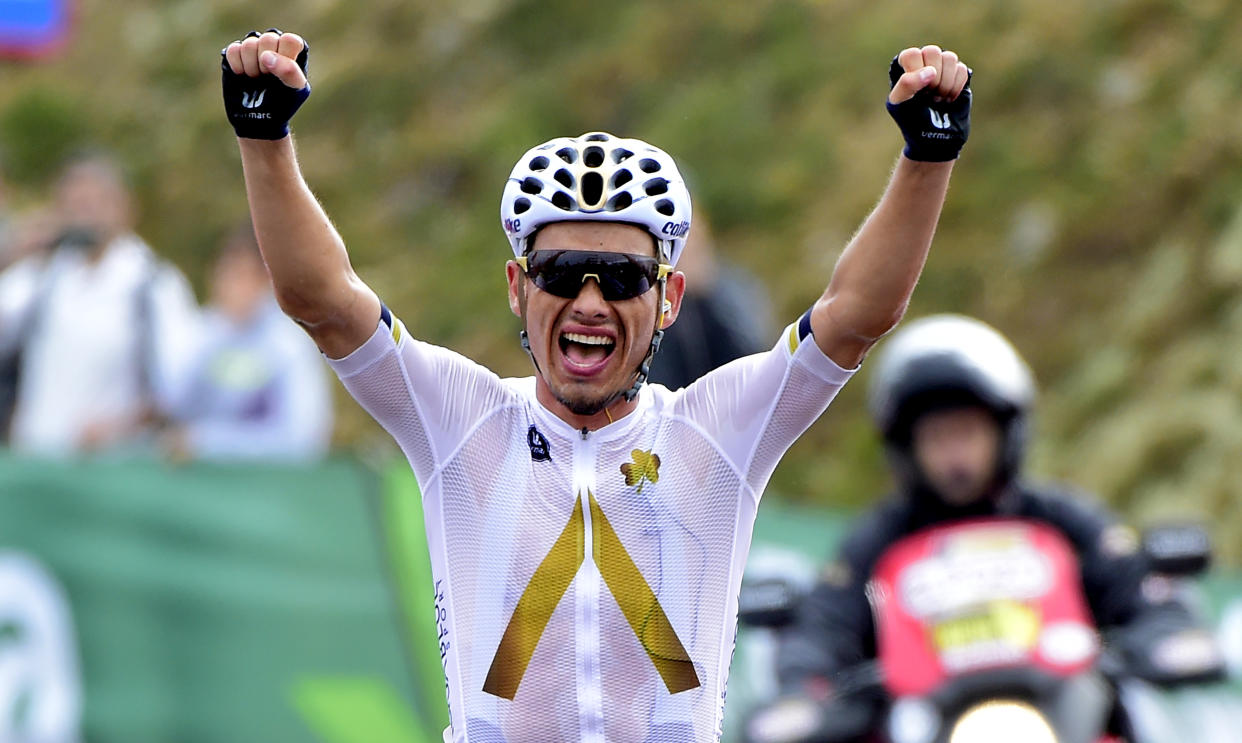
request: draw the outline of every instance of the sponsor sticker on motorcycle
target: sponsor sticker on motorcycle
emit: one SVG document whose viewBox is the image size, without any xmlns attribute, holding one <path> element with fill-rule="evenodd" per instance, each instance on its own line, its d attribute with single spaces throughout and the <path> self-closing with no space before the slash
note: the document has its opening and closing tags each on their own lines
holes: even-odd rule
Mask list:
<svg viewBox="0 0 1242 743">
<path fill-rule="evenodd" d="M 983 611 L 934 623 L 931 628 L 932 641 L 945 668 L 953 672 L 958 672 L 981 666 L 987 666 L 1018 661 L 1027 656 L 1036 645 L 1040 636 L 1041 619 L 1037 611 L 1028 605 L 1018 602 L 1001 600 L 989 603 Z"/>
<path fill-rule="evenodd" d="M 922 694 L 947 678 L 1002 666 L 1032 665 L 1057 673 L 1074 671 L 1090 663 L 1099 649 L 1096 634 L 1090 623 L 1073 550 L 1060 535 L 1044 525 L 1013 520 L 983 520 L 927 529 L 895 544 L 880 560 L 868 588 L 877 626 L 881 662 L 894 692 Z"/>
<path fill-rule="evenodd" d="M 1029 543 L 1009 532 L 966 535 L 962 538 L 947 540 L 943 550 L 910 566 L 900 574 L 899 595 L 907 611 L 917 618 L 930 620 L 972 612 L 998 601 L 1024 601 L 1039 598 L 1052 588 L 1052 570 L 1045 557 Z"/>
</svg>

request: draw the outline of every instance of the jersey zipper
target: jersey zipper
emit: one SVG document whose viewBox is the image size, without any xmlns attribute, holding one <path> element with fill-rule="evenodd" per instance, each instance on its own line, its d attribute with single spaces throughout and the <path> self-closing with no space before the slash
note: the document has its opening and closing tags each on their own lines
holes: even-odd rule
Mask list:
<svg viewBox="0 0 1242 743">
<path fill-rule="evenodd" d="M 594 532 L 589 499 L 595 485 L 596 458 L 598 454 L 597 437 L 584 433 L 574 444 L 574 485 L 577 497 L 581 502 L 584 521 L 584 560 L 577 576 L 575 596 L 576 638 L 576 672 L 580 730 L 580 740 L 584 743 L 605 743 L 604 734 L 602 683 L 600 672 L 600 630 L 599 604 L 601 577 L 594 560 Z"/>
</svg>

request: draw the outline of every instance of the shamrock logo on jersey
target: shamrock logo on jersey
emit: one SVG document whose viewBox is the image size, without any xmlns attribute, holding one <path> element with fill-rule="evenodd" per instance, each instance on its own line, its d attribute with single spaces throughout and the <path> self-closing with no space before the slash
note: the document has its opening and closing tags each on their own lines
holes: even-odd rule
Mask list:
<svg viewBox="0 0 1242 743">
<path fill-rule="evenodd" d="M 646 482 L 657 483 L 659 479 L 659 467 L 661 462 L 660 457 L 649 450 L 644 451 L 636 449 L 632 451 L 632 462 L 620 465 L 620 469 L 625 478 L 626 486 L 638 485 L 637 493 L 641 494 L 643 486 Z"/>
</svg>

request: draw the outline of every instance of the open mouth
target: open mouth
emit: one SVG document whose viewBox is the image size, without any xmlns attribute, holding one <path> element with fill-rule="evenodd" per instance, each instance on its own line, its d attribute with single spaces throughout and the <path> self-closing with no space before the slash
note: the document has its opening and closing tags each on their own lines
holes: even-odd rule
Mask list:
<svg viewBox="0 0 1242 743">
<path fill-rule="evenodd" d="M 570 332 L 560 334 L 558 342 L 562 355 L 571 369 L 586 373 L 592 373 L 599 370 L 609 359 L 616 347 L 615 340 L 609 336 Z"/>
</svg>

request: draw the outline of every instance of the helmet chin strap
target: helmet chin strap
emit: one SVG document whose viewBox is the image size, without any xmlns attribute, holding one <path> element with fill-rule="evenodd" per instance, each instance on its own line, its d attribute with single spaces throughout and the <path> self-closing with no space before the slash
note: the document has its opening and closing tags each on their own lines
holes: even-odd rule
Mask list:
<svg viewBox="0 0 1242 743">
<path fill-rule="evenodd" d="M 651 364 L 661 344 L 664 333 L 663 327 L 665 314 L 667 278 L 659 280 L 659 296 L 657 306 L 657 315 L 648 352 L 640 364 L 633 384 L 621 394 L 627 402 L 632 402 L 648 379 Z M 657 238 L 658 252 L 662 259 L 671 261 L 672 241 Z"/>
<path fill-rule="evenodd" d="M 632 384 L 629 388 L 612 393 L 599 407 L 599 411 L 604 411 L 619 398 L 623 398 L 626 402 L 633 402 L 650 374 L 650 366 L 661 344 L 664 332 L 661 326 L 665 315 L 664 308 L 666 293 L 666 280 L 661 279 L 659 285 L 658 312 L 648 352 L 639 365 Z M 525 327 L 526 319 L 523 315 L 523 329 L 519 332 L 520 344 L 530 358 L 537 372 L 542 375 L 542 371 L 531 349 L 529 335 Z"/>
<path fill-rule="evenodd" d="M 537 361 L 534 356 L 530 345 L 529 336 L 527 331 L 524 326 L 523 329 L 519 331 L 520 345 L 530 358 L 537 372 L 542 373 Z"/>
<path fill-rule="evenodd" d="M 664 308 L 666 293 L 666 280 L 661 280 L 659 284 L 660 294 L 657 306 L 658 310 L 656 322 L 648 352 L 638 367 L 633 385 L 621 393 L 627 402 L 632 402 L 636 397 L 650 374 L 650 366 L 660 346 L 664 333 L 662 326 L 665 313 Z"/>
</svg>

